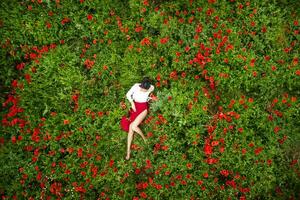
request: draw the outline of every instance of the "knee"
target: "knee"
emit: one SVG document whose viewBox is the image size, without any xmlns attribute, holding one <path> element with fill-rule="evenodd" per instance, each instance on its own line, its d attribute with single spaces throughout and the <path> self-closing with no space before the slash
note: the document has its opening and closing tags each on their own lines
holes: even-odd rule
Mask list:
<svg viewBox="0 0 300 200">
<path fill-rule="evenodd" d="M 129 129 L 128 133 L 128 137 L 134 136 L 133 135 L 134 133 L 132 129 Z"/>
<path fill-rule="evenodd" d="M 134 131 L 136 131 L 138 127 L 136 124 L 132 123 L 130 125 L 130 129 Z"/>
<path fill-rule="evenodd" d="M 129 130 L 132 131 L 134 130 L 134 126 L 132 122 L 129 127 Z"/>
</svg>

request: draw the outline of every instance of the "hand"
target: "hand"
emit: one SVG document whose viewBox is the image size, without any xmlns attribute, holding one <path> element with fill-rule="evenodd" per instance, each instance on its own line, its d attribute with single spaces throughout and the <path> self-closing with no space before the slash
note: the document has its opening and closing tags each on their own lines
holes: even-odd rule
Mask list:
<svg viewBox="0 0 300 200">
<path fill-rule="evenodd" d="M 132 109 L 135 113 L 136 112 L 136 108 L 134 103 L 132 103 Z"/>
<path fill-rule="evenodd" d="M 156 96 L 152 95 L 151 98 L 153 101 L 157 101 L 158 99 Z"/>
</svg>

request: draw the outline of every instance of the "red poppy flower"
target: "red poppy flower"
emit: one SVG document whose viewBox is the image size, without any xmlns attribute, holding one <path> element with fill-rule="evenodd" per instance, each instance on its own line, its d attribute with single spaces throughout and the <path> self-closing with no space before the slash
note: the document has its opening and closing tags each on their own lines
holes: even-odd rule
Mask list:
<svg viewBox="0 0 300 200">
<path fill-rule="evenodd" d="M 75 186 L 75 190 L 76 192 L 85 193 L 86 191 L 86 189 L 84 187 L 80 186 L 76 187 Z"/>
<path fill-rule="evenodd" d="M 217 146 L 219 143 L 219 141 L 213 141 L 211 144 L 211 146 Z"/>
<path fill-rule="evenodd" d="M 185 52 L 188 52 L 190 49 L 190 47 L 188 46 L 185 47 Z"/>
<path fill-rule="evenodd" d="M 158 184 L 157 183 L 156 188 L 157 190 L 161 190 L 162 189 L 162 185 Z"/>
<path fill-rule="evenodd" d="M 78 157 L 82 157 L 83 151 L 83 149 L 81 148 L 79 148 L 77 153 Z"/>
<path fill-rule="evenodd" d="M 213 153 L 213 149 L 212 146 L 208 145 L 210 144 L 205 144 L 204 149 L 205 154 L 207 155 L 211 155 Z"/>
<path fill-rule="evenodd" d="M 62 25 L 64 25 L 72 20 L 68 19 L 70 18 L 65 17 L 61 22 Z"/>
<path fill-rule="evenodd" d="M 84 63 L 84 64 L 87 69 L 91 69 L 94 65 L 95 63 L 96 62 L 88 59 L 86 59 Z"/>
<path fill-rule="evenodd" d="M 191 169 L 192 168 L 192 164 L 191 163 L 187 163 L 186 165 L 188 169 Z"/>
<path fill-rule="evenodd" d="M 160 39 L 160 43 L 163 44 L 167 43 L 169 40 L 169 38 L 167 37 Z"/>
<path fill-rule="evenodd" d="M 208 16 L 211 16 L 214 11 L 212 8 L 209 8 L 206 12 L 207 17 Z"/>
<path fill-rule="evenodd" d="M 236 184 L 234 180 L 227 180 L 226 183 L 227 186 L 232 186 L 230 187 L 236 188 Z"/>
<path fill-rule="evenodd" d="M 12 136 L 11 140 L 13 144 L 15 144 L 17 140 L 16 137 L 17 136 Z"/>
<path fill-rule="evenodd" d="M 11 84 L 13 88 L 14 86 L 14 88 L 18 87 L 18 81 L 17 80 L 13 80 Z"/>
<path fill-rule="evenodd" d="M 142 198 L 146 199 L 147 198 L 147 194 L 145 192 L 141 192 L 140 195 Z"/>
<path fill-rule="evenodd" d="M 147 46 L 151 45 L 151 40 L 150 42 L 149 38 L 145 37 L 147 38 L 142 39 L 140 43 L 142 46 L 148 45 Z"/>
<path fill-rule="evenodd" d="M 27 74 L 24 75 L 27 82 L 29 85 L 31 82 L 31 78 L 30 74 L 25 73 Z"/>
<path fill-rule="evenodd" d="M 49 30 L 52 26 L 51 23 L 47 22 L 46 21 L 46 25 Z"/>
<path fill-rule="evenodd" d="M 221 170 L 220 173 L 222 175 L 225 177 L 227 177 L 229 175 L 229 171 L 227 170 Z"/>
<path fill-rule="evenodd" d="M 295 159 L 290 162 L 290 166 L 293 166 L 299 162 L 297 161 L 299 160 Z"/>
<path fill-rule="evenodd" d="M 135 32 L 141 32 L 143 29 L 143 27 L 138 25 L 135 29 Z"/>
<path fill-rule="evenodd" d="M 62 189 L 62 184 L 57 182 L 55 182 L 51 184 L 50 189 L 49 189 L 51 193 L 57 195 L 61 195 L 61 193 L 60 193 Z"/>
<path fill-rule="evenodd" d="M 93 15 L 89 14 L 88 13 L 87 18 L 90 22 L 93 18 Z"/>
<path fill-rule="evenodd" d="M 203 183 L 203 181 L 202 180 L 198 180 L 197 183 L 197 185 L 202 185 Z"/>
<path fill-rule="evenodd" d="M 177 75 L 177 71 L 172 71 L 170 74 L 170 78 L 174 80 L 176 80 L 178 78 Z"/>
<path fill-rule="evenodd" d="M 261 147 L 257 147 L 259 148 L 256 148 L 254 152 L 255 152 L 255 155 L 258 155 L 262 152 L 263 148 Z"/>
</svg>

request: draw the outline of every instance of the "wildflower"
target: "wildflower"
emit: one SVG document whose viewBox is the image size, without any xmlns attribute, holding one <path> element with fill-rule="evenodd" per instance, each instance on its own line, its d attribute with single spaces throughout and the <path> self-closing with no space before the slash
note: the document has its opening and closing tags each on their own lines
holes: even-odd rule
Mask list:
<svg viewBox="0 0 300 200">
<path fill-rule="evenodd" d="M 89 14 L 87 16 L 87 20 L 91 21 L 93 19 L 93 15 Z"/>
<path fill-rule="evenodd" d="M 150 46 L 151 44 L 150 40 L 148 39 L 150 38 L 145 37 L 147 38 L 141 39 L 143 40 L 139 43 L 143 46 L 146 46 L 144 45 Z"/>
</svg>

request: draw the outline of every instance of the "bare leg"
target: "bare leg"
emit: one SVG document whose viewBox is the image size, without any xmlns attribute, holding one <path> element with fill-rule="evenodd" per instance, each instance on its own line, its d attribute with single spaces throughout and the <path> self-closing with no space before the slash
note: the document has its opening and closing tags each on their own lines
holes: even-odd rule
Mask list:
<svg viewBox="0 0 300 200">
<path fill-rule="evenodd" d="M 138 126 L 144 119 L 145 118 L 147 114 L 147 110 L 144 110 L 144 111 L 140 113 L 137 117 L 130 125 L 133 131 L 137 132 L 143 139 L 145 141 L 146 139 L 142 131 L 141 130 Z"/>
<path fill-rule="evenodd" d="M 143 133 L 139 127 L 138 126 L 134 128 L 135 133 L 136 131 L 143 139 L 145 143 L 146 141 L 146 139 Z"/>
<path fill-rule="evenodd" d="M 138 133 L 144 140 L 145 142 L 145 137 L 142 132 L 138 126 L 143 120 L 146 116 L 147 114 L 147 110 L 145 110 L 139 114 L 136 118 L 130 125 L 128 134 L 127 145 L 127 153 L 126 160 L 129 160 L 130 158 L 130 149 L 133 138 L 134 131 Z"/>
<path fill-rule="evenodd" d="M 134 133 L 131 127 L 129 129 L 127 141 L 127 153 L 126 160 L 129 160 L 130 158 L 130 151 L 131 153 L 130 149 L 133 138 L 133 135 Z"/>
</svg>

